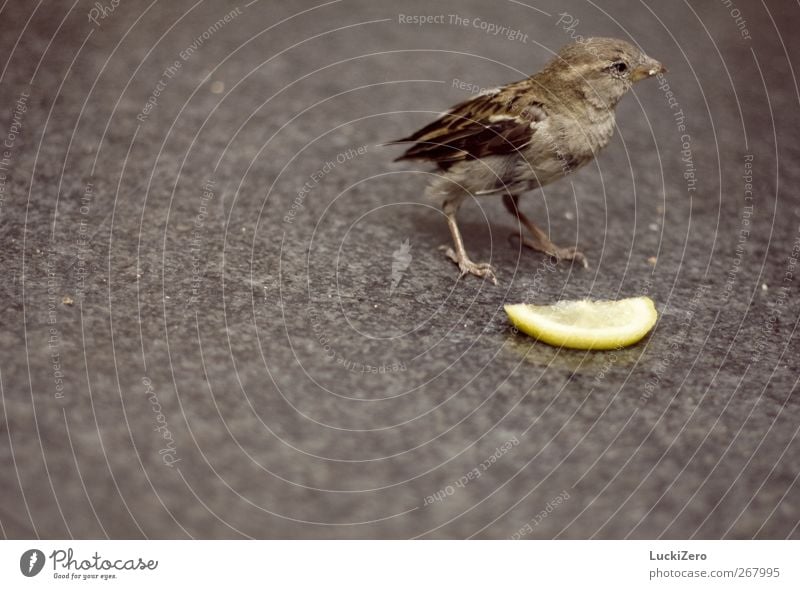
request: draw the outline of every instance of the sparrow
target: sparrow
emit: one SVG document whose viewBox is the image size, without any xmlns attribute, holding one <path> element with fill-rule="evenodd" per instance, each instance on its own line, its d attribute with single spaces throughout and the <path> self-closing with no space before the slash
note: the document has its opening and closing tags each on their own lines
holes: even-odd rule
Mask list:
<svg viewBox="0 0 800 589">
<path fill-rule="evenodd" d="M 564 46 L 540 73 L 480 94 L 453 107 L 436 120 L 411 135 L 389 144 L 413 143 L 397 160 L 421 160 L 434 163 L 439 171 L 427 188 L 427 195 L 439 201 L 447 220 L 454 247 L 442 246 L 448 258 L 458 265 L 462 277 L 471 274 L 497 282 L 493 267 L 486 263 L 474 263 L 468 255 L 456 219 L 457 212 L 465 199 L 476 196 L 502 195 L 505 206 L 530 235 L 513 234 L 526 246 L 559 260 L 572 260 L 588 267 L 585 255 L 573 247 L 557 247 L 545 232 L 520 211 L 518 204 L 521 193 L 546 186 L 589 163 L 612 138 L 615 127 L 615 107 L 635 82 L 666 72 L 666 67 L 627 42 L 612 38 L 590 38 Z"/>
</svg>

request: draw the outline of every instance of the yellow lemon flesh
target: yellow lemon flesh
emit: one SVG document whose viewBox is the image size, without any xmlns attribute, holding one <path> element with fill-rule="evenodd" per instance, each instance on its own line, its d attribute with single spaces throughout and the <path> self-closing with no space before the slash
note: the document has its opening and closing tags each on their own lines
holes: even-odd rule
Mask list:
<svg viewBox="0 0 800 589">
<path fill-rule="evenodd" d="M 544 342 L 554 346 L 590 350 L 604 350 L 621 348 L 637 343 L 649 332 L 656 322 L 658 315 L 653 302 L 649 297 L 638 297 L 612 301 L 564 301 L 551 305 L 533 305 L 525 304 L 505 305 L 504 308 L 512 323 L 521 331 Z"/>
</svg>

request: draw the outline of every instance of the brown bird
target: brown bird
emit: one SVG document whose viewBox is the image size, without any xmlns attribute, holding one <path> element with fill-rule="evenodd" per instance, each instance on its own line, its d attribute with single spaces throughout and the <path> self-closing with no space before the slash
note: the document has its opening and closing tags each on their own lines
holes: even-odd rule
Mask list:
<svg viewBox="0 0 800 589">
<path fill-rule="evenodd" d="M 545 186 L 590 162 L 611 139 L 615 126 L 615 106 L 635 82 L 666 71 L 665 67 L 625 41 L 609 38 L 589 38 L 581 42 L 568 45 L 540 72 L 530 77 L 481 94 L 455 106 L 438 119 L 410 136 L 392 143 L 415 143 L 397 160 L 416 159 L 434 162 L 441 172 L 428 187 L 427 194 L 442 203 L 455 248 L 443 246 L 448 257 L 459 266 L 462 276 L 469 273 L 496 281 L 494 270 L 489 264 L 472 262 L 467 253 L 455 218 L 461 204 L 469 196 L 502 195 L 507 208 L 530 233 L 530 237 L 518 235 L 524 245 L 560 260 L 575 260 L 587 266 L 585 256 L 575 248 L 557 247 L 542 230 L 518 209 L 520 193 Z"/>
</svg>

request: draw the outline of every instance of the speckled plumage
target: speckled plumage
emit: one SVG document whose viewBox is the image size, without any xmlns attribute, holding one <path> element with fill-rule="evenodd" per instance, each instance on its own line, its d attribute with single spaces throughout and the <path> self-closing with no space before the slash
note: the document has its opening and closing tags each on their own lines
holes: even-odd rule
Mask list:
<svg viewBox="0 0 800 589">
<path fill-rule="evenodd" d="M 615 126 L 615 107 L 634 82 L 666 70 L 662 66 L 625 41 L 603 38 L 590 38 L 581 43 L 568 44 L 542 71 L 528 78 L 477 96 L 455 106 L 435 121 L 396 143 L 413 143 L 398 160 L 423 160 L 435 163 L 442 172 L 429 186 L 428 194 L 440 201 L 447 216 L 456 249 L 447 249 L 448 256 L 459 265 L 462 274 L 470 273 L 495 279 L 493 269 L 487 264 L 474 264 L 467 255 L 454 217 L 462 202 L 468 196 L 503 195 L 508 208 L 531 233 L 532 238 L 519 236 L 527 246 L 560 259 L 575 259 L 585 263 L 584 255 L 573 248 L 560 248 L 518 210 L 517 201 L 520 193 L 544 186 L 587 164 L 611 139 Z"/>
</svg>

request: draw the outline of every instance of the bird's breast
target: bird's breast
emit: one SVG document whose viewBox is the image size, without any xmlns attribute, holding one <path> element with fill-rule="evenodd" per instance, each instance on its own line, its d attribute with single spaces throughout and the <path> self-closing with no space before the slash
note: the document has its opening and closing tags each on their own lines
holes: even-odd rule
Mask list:
<svg viewBox="0 0 800 589">
<path fill-rule="evenodd" d="M 614 111 L 589 109 L 582 116 L 567 121 L 563 129 L 563 141 L 567 151 L 577 159 L 593 158 L 609 143 L 613 135 L 615 127 Z"/>
</svg>

